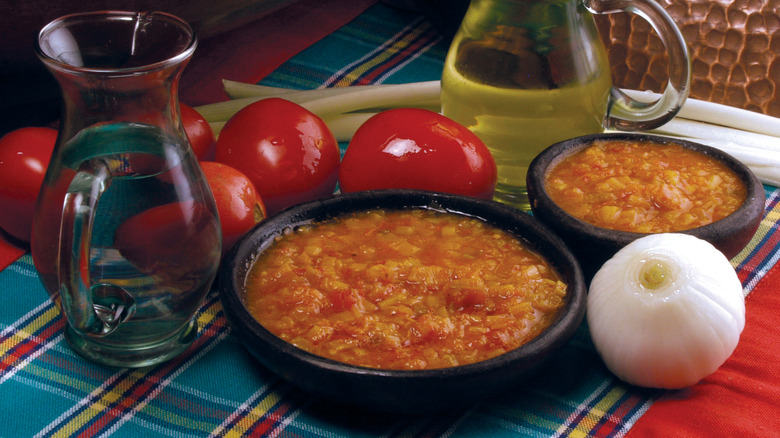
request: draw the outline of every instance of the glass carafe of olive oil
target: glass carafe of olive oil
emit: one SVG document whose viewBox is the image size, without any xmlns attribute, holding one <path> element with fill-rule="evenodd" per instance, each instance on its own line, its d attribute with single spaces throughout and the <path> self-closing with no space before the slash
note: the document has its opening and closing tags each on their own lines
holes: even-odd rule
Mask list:
<svg viewBox="0 0 780 438">
<path fill-rule="evenodd" d="M 690 63 L 687 48 L 679 31 L 670 17 L 652 0 L 622 1 L 580 0 L 472 0 L 448 53 L 442 76 L 442 113 L 468 127 L 484 141 L 494 155 L 498 168 L 498 180 L 495 199 L 524 209 L 529 208 L 525 184 L 528 165 L 539 152 L 557 142 L 582 135 L 597 133 L 609 128 L 635 131 L 655 128 L 673 118 L 686 98 L 690 84 Z M 663 96 L 653 103 L 635 101 L 613 87 L 607 54 L 591 13 L 607 13 L 620 11 L 638 13 L 648 19 L 666 44 L 670 60 L 670 79 Z"/>
</svg>

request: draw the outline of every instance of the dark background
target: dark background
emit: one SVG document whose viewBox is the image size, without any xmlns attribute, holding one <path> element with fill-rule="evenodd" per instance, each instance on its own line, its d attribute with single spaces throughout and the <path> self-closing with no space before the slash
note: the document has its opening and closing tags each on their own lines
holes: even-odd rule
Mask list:
<svg viewBox="0 0 780 438">
<path fill-rule="evenodd" d="M 226 32 L 248 24 L 298 0 L 157 0 L 135 0 L 30 1 L 0 0 L 0 106 L 0 137 L 11 130 L 25 126 L 42 126 L 56 123 L 59 111 L 59 91 L 56 83 L 37 58 L 34 51 L 34 42 L 40 29 L 54 19 L 71 13 L 102 10 L 159 10 L 179 16 L 192 24 L 202 42 Z M 468 0 L 441 1 L 437 0 L 409 1 L 388 1 L 396 6 L 416 10 L 426 14 L 445 36 L 452 37 L 468 5 Z"/>
</svg>

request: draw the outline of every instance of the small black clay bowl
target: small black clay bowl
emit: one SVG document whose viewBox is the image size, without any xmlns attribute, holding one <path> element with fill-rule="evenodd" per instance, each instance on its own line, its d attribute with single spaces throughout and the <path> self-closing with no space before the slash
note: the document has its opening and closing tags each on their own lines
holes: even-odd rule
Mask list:
<svg viewBox="0 0 780 438">
<path fill-rule="evenodd" d="M 372 410 L 391 412 L 428 412 L 467 406 L 509 389 L 536 371 L 557 350 L 566 344 L 578 328 L 584 315 L 586 290 L 583 276 L 577 261 L 561 240 L 529 214 L 502 204 L 468 197 L 412 190 L 385 190 L 344 194 L 292 207 L 260 223 L 243 238 L 224 259 L 219 274 L 219 287 L 224 311 L 237 336 L 248 350 L 266 367 L 300 388 L 334 401 Z M 263 251 L 272 245 L 276 237 L 298 226 L 327 220 L 346 213 L 374 209 L 403 209 L 421 208 L 474 217 L 514 234 L 529 248 L 545 258 L 568 286 L 567 298 L 553 323 L 534 339 L 514 350 L 497 357 L 473 364 L 432 370 L 388 370 L 349 365 L 309 353 L 286 342 L 266 330 L 248 311 L 244 300 L 246 275 L 253 263 Z"/>
<path fill-rule="evenodd" d="M 745 201 L 735 212 L 720 220 L 707 225 L 678 232 L 693 235 L 711 243 L 730 259 L 737 255 L 749 242 L 757 230 L 764 214 L 765 194 L 762 184 L 748 167 L 730 155 L 720 150 L 697 143 L 647 134 L 621 133 L 605 133 L 574 138 L 549 146 L 530 163 L 527 179 L 527 187 L 533 215 L 550 228 L 563 239 L 579 260 L 587 281 L 591 279 L 595 272 L 621 248 L 646 234 L 614 230 L 593 225 L 576 218 L 552 201 L 546 187 L 546 177 L 549 171 L 566 158 L 590 146 L 598 140 L 624 140 L 664 145 L 675 144 L 713 158 L 724 164 L 735 172 L 747 187 L 747 196 Z"/>
</svg>

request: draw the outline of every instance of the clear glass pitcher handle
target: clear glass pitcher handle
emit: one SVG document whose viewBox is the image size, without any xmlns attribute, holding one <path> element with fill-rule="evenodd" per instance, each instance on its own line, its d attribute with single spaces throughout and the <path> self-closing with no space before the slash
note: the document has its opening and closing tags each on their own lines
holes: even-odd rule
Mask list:
<svg viewBox="0 0 780 438">
<path fill-rule="evenodd" d="M 614 86 L 610 97 L 608 117 L 606 123 L 606 128 L 628 131 L 650 130 L 659 127 L 673 118 L 677 113 L 687 98 L 690 90 L 691 74 L 691 62 L 688 48 L 679 29 L 669 14 L 654 0 L 582 0 L 586 8 L 594 14 L 604 14 L 626 12 L 641 16 L 650 24 L 660 37 L 668 53 L 669 59 L 669 78 L 664 91 L 658 100 L 649 103 L 635 100 Z"/>
<path fill-rule="evenodd" d="M 112 332 L 123 322 L 132 317 L 135 310 L 134 300 L 130 294 L 116 285 L 107 284 L 91 285 L 89 268 L 90 244 L 95 214 L 99 199 L 110 183 L 111 178 L 108 165 L 101 160 L 90 160 L 83 164 L 71 182 L 64 200 L 59 242 L 59 258 L 60 262 L 58 274 L 63 310 L 69 323 L 74 330 L 87 336 L 102 337 Z"/>
</svg>

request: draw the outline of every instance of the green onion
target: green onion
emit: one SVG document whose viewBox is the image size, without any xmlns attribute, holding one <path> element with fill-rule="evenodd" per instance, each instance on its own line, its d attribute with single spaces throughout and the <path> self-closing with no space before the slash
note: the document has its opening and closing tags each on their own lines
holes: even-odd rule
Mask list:
<svg viewBox="0 0 780 438">
<path fill-rule="evenodd" d="M 360 85 L 345 87 L 337 87 L 321 88 L 310 90 L 301 90 L 250 84 L 227 80 L 223 80 L 223 86 L 226 93 L 232 99 L 259 97 L 282 97 L 289 98 L 298 95 L 301 97 L 300 101 L 312 100 L 318 98 L 353 92 L 361 92 L 367 89 L 391 89 L 403 86 L 395 84 Z"/>
<path fill-rule="evenodd" d="M 279 97 L 298 103 L 319 116 L 327 123 L 339 142 L 348 142 L 359 126 L 375 113 L 388 109 L 407 107 L 423 108 L 441 112 L 440 81 L 432 81 L 402 84 L 384 84 L 323 88 L 311 90 L 299 90 L 250 84 L 224 80 L 224 87 L 231 100 L 202 106 L 196 108 L 209 122 L 216 135 L 220 132 L 226 121 L 245 106 L 265 98 Z M 780 119 L 754 112 L 714 103 L 689 98 L 673 120 L 649 133 L 699 142 L 722 150 L 734 156 L 750 167 L 763 183 L 780 186 Z M 639 101 L 652 101 L 658 99 L 659 94 L 634 90 L 622 90 Z"/>
<path fill-rule="evenodd" d="M 280 96 L 284 94 L 288 94 L 300 91 L 300 90 L 266 86 L 261 85 L 251 84 L 223 79 L 223 88 L 227 95 L 232 99 L 237 99 L 251 97 L 257 97 Z"/>
<path fill-rule="evenodd" d="M 720 104 L 688 98 L 676 117 L 691 120 L 732 128 L 738 130 L 780 137 L 780 118 L 770 116 L 751 111 Z M 623 90 L 626 94 L 640 101 L 650 102 L 658 99 L 661 95 L 654 93 L 631 90 Z"/>
<path fill-rule="evenodd" d="M 357 129 L 361 125 L 372 116 L 376 114 L 375 112 L 358 112 L 339 115 L 328 119 L 323 119 L 328 126 L 338 142 L 349 142 Z"/>
<path fill-rule="evenodd" d="M 333 119 L 340 115 L 352 112 L 362 112 L 366 111 L 377 112 L 384 109 L 404 107 L 417 107 L 438 110 L 440 106 L 439 100 L 440 90 L 439 80 L 406 84 L 393 84 L 341 87 L 336 87 L 302 91 L 245 84 L 240 86 L 228 81 L 235 96 L 247 96 L 247 90 L 253 90 L 258 94 L 218 103 L 200 106 L 196 108 L 210 123 L 227 120 L 245 106 L 265 98 L 281 97 L 301 105 L 324 119 Z M 239 87 L 242 93 L 235 92 Z"/>
</svg>

